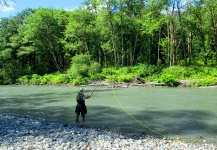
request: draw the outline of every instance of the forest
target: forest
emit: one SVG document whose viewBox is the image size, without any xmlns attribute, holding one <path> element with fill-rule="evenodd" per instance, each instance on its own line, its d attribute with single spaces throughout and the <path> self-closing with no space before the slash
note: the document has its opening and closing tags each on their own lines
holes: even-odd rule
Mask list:
<svg viewBox="0 0 217 150">
<path fill-rule="evenodd" d="M 185 79 L 196 79 L 193 84 L 197 86 L 210 85 L 216 85 L 217 69 L 217 0 L 195 0 L 191 1 L 179 0 L 84 0 L 84 8 L 78 8 L 73 10 L 55 9 L 51 8 L 27 9 L 22 11 L 15 16 L 0 19 L 0 84 L 30 83 L 35 84 L 62 83 L 71 83 L 75 85 L 88 83 L 89 81 L 100 80 L 123 82 L 130 82 L 135 76 L 139 76 L 145 82 L 150 81 L 165 82 L 172 86 L 178 85 L 178 80 Z"/>
</svg>

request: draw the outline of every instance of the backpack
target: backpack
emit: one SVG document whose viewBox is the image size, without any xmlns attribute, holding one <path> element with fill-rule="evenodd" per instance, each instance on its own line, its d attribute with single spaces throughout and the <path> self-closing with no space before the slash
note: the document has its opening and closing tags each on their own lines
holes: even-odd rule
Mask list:
<svg viewBox="0 0 217 150">
<path fill-rule="evenodd" d="M 82 93 L 78 93 L 76 99 L 76 101 L 83 101 L 83 98 Z"/>
</svg>

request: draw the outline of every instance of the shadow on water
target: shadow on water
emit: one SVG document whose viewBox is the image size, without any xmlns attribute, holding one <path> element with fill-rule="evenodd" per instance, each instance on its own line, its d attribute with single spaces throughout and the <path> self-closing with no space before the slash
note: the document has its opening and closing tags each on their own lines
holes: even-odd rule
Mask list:
<svg viewBox="0 0 217 150">
<path fill-rule="evenodd" d="M 199 111 L 188 111 L 184 110 L 168 111 L 142 111 L 132 116 L 136 118 L 135 120 L 125 113 L 119 108 L 113 108 L 107 107 L 98 106 L 94 107 L 90 107 L 89 110 L 94 110 L 89 117 L 90 123 L 89 127 L 99 126 L 100 128 L 113 130 L 125 135 L 134 136 L 134 135 L 139 136 L 143 136 L 144 134 L 149 135 L 159 136 L 159 134 L 167 136 L 176 137 L 180 137 L 187 138 L 184 136 L 189 135 L 194 138 L 203 138 L 203 136 L 207 134 L 215 139 L 217 134 L 217 130 L 216 125 L 211 126 L 204 121 L 208 118 L 216 118 L 216 116 L 213 116 L 211 113 Z"/>
<path fill-rule="evenodd" d="M 123 110 L 118 105 L 114 105 L 108 106 L 103 104 L 99 105 L 87 103 L 88 113 L 86 117 L 86 123 L 84 124 L 81 123 L 82 127 L 91 128 L 99 128 L 114 131 L 126 136 L 127 137 L 139 137 L 149 135 L 160 136 L 156 132 L 166 136 L 170 136 L 174 138 L 181 137 L 188 140 L 194 138 L 200 138 L 209 139 L 212 143 L 217 143 L 216 139 L 217 132 L 216 123 L 207 123 L 207 119 L 211 120 L 217 118 L 217 116 L 208 111 L 203 110 L 186 110 L 182 109 L 170 110 L 146 109 L 148 110 L 143 109 L 132 114 L 137 120 L 135 120 L 132 118 Z M 58 93 L 53 92 L 41 93 L 35 93 L 24 95 L 14 95 L 10 97 L 0 97 L 0 105 L 1 109 L 0 112 L 5 112 L 14 113 L 22 115 L 29 115 L 38 118 L 45 118 L 49 122 L 56 122 L 66 124 L 74 124 L 75 116 L 74 109 L 75 111 L 75 102 L 70 103 L 66 103 L 64 96 L 71 95 L 75 96 L 76 92 L 72 93 L 71 91 L 62 91 Z M 103 92 L 99 89 L 95 89 L 95 92 Z M 109 91 L 112 89 L 104 89 L 104 91 Z M 157 132 L 151 131 L 147 127 L 152 129 Z M 93 90 L 86 90 L 86 92 L 90 92 Z"/>
<path fill-rule="evenodd" d="M 202 138 L 198 136 L 206 136 L 207 133 L 211 136 L 210 141 L 215 143 L 215 140 L 217 133 L 216 125 L 211 126 L 204 121 L 208 118 L 217 118 L 210 113 L 202 111 L 188 111 L 184 110 L 168 111 L 141 111 L 133 115 L 142 125 L 132 118 L 127 114 L 119 107 L 109 107 L 97 105 L 95 106 L 87 106 L 88 110 L 88 113 L 86 117 L 86 123 L 84 124 L 81 123 L 82 127 L 91 128 L 99 128 L 114 131 L 119 133 L 127 137 L 135 138 L 147 135 L 151 135 L 159 137 L 159 134 L 153 132 L 145 127 L 148 127 L 161 134 L 172 137 L 182 137 L 188 139 L 192 138 Z M 74 108 L 76 106 L 65 106 L 67 107 L 60 106 L 38 107 L 45 104 L 41 102 L 37 102 L 37 98 L 27 98 L 33 107 L 12 107 L 1 110 L 4 112 L 10 112 L 23 115 L 29 115 L 38 118 L 45 118 L 49 122 L 56 122 L 66 124 L 73 124 L 75 119 Z M 56 102 L 56 100 L 48 99 L 47 98 L 46 103 L 51 103 Z M 10 98 L 6 99 L 0 99 L 1 102 L 6 101 L 11 102 Z M 16 99 L 17 102 L 22 101 L 23 99 Z M 186 138 L 186 134 L 192 136 Z"/>
</svg>

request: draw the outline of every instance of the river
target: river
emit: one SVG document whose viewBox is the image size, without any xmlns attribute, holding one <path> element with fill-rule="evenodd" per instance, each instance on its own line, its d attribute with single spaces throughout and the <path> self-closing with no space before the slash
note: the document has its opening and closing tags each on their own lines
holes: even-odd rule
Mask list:
<svg viewBox="0 0 217 150">
<path fill-rule="evenodd" d="M 217 95 L 216 88 L 180 88 L 158 87 L 121 88 L 98 87 L 95 89 L 95 87 L 88 86 L 83 88 L 88 95 L 94 89 L 94 93 L 92 97 L 86 101 L 88 112 L 84 126 L 85 127 L 97 127 L 122 133 L 127 136 L 143 136 L 147 135 L 162 136 L 168 136 L 174 138 L 179 138 L 193 142 L 206 140 L 212 143 L 217 143 L 217 108 Z M 44 118 L 49 121 L 59 122 L 69 124 L 74 123 L 75 118 L 74 111 L 76 103 L 75 99 L 76 95 L 79 90 L 79 87 L 67 86 L 34 86 L 9 85 L 5 86 L 0 86 L 0 112 L 5 112 L 14 113 L 36 117 Z"/>
</svg>

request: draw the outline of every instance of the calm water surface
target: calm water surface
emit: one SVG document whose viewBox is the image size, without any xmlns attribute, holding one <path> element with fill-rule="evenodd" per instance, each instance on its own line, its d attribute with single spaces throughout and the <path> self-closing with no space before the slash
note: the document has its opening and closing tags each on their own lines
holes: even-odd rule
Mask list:
<svg viewBox="0 0 217 150">
<path fill-rule="evenodd" d="M 217 88 L 175 88 L 159 87 L 129 88 L 115 88 L 115 89 L 103 87 L 97 87 L 92 97 L 86 101 L 88 112 L 86 119 L 85 127 L 98 127 L 119 132 L 125 135 L 131 135 L 141 136 L 145 134 L 158 136 L 158 133 L 175 138 L 180 137 L 184 140 L 206 140 L 217 144 Z M 74 123 L 75 118 L 74 111 L 76 103 L 75 98 L 80 87 L 60 86 L 0 86 L 0 112 L 8 112 L 17 113 L 23 115 L 30 115 L 36 117 L 44 118 L 50 121 L 65 123 Z M 85 93 L 90 93 L 95 87 L 85 87 Z"/>
</svg>

